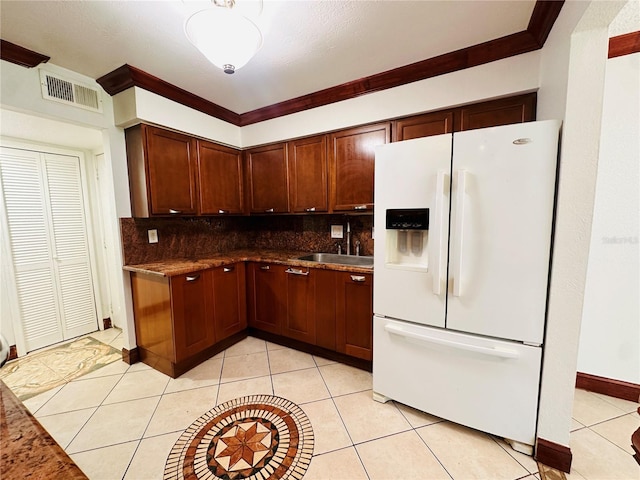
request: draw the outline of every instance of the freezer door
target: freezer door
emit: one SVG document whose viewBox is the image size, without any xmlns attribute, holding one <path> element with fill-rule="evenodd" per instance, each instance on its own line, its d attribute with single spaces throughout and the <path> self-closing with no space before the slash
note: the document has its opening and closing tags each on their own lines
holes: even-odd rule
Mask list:
<svg viewBox="0 0 640 480">
<path fill-rule="evenodd" d="M 493 340 L 374 316 L 373 392 L 439 417 L 486 432 L 529 445 L 534 445 L 537 418 L 538 394 L 541 359 L 541 347 L 533 347 L 511 342 Z"/>
<path fill-rule="evenodd" d="M 559 128 L 558 121 L 543 121 L 454 133 L 453 156 L 449 291 L 446 327 L 450 329 L 537 344 L 542 344 L 548 282 Z"/>
<path fill-rule="evenodd" d="M 446 273 L 448 232 L 449 222 L 448 218 L 450 191 L 451 146 L 452 136 L 447 134 L 389 144 L 377 147 L 375 162 L 375 204 L 374 223 L 375 237 L 374 266 L 374 310 L 376 314 L 432 325 L 444 326 L 446 294 Z M 386 214 L 388 209 L 417 209 L 429 208 L 429 226 L 427 231 L 386 230 Z"/>
</svg>

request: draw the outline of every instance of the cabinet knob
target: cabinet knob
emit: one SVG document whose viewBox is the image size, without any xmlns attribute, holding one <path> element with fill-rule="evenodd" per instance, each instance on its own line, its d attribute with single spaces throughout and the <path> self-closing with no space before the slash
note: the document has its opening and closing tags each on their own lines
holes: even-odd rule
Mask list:
<svg viewBox="0 0 640 480">
<path fill-rule="evenodd" d="M 309 207 L 311 208 L 306 208 L 305 211 L 308 212 L 315 212 L 316 210 L 316 208 L 314 207 Z"/>
<path fill-rule="evenodd" d="M 224 267 L 222 271 L 226 273 L 234 271 L 235 268 L 233 267 Z"/>
<path fill-rule="evenodd" d="M 266 270 L 264 271 L 270 270 L 270 266 L 266 265 L 264 266 L 260 266 L 261 271 L 262 270 Z"/>
<path fill-rule="evenodd" d="M 357 282 L 365 282 L 365 276 L 353 275 L 351 275 L 351 277 L 352 281 Z"/>
<path fill-rule="evenodd" d="M 188 282 L 192 282 L 198 280 L 200 277 L 199 273 L 198 275 L 188 276 L 186 277 L 186 281 Z"/>
<path fill-rule="evenodd" d="M 270 209 L 266 209 L 265 212 L 268 213 L 272 213 L 274 212 L 274 208 L 268 208 Z"/>
<path fill-rule="evenodd" d="M 220 209 L 218 211 L 219 214 L 226 214 L 230 212 L 228 210 Z"/>
<path fill-rule="evenodd" d="M 169 213 L 172 214 L 181 214 L 182 212 L 181 210 L 169 209 Z"/>
<path fill-rule="evenodd" d="M 358 205 L 353 207 L 355 208 L 353 209 L 358 210 L 365 210 L 367 209 L 367 205 Z"/>
</svg>

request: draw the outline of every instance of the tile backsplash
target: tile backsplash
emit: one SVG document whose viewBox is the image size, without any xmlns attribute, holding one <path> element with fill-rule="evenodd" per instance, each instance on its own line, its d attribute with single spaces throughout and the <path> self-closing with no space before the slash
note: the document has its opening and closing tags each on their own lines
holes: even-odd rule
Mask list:
<svg viewBox="0 0 640 480">
<path fill-rule="evenodd" d="M 336 253 L 336 243 L 341 243 L 343 253 L 346 253 L 346 223 L 350 221 L 352 236 L 352 249 L 357 239 L 361 244 L 361 255 L 373 255 L 373 240 L 371 236 L 373 217 L 369 215 L 330 215 L 304 215 L 235 217 L 156 218 L 146 219 L 120 218 L 124 262 L 129 265 L 146 263 L 175 258 L 204 258 L 209 255 L 237 249 L 255 249 L 296 250 L 310 252 L 325 252 Z M 344 239 L 332 239 L 330 235 L 331 225 L 343 225 L 345 234 Z M 149 244 L 147 231 L 157 229 L 159 243 Z"/>
</svg>

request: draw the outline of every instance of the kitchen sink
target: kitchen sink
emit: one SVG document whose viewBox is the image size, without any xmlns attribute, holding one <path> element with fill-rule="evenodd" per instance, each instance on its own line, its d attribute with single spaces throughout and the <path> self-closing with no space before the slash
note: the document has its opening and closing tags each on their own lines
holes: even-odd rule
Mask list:
<svg viewBox="0 0 640 480">
<path fill-rule="evenodd" d="M 343 265 L 356 266 L 367 268 L 373 268 L 373 256 L 358 256 L 324 253 L 314 253 L 297 257 L 297 260 L 311 261 L 321 263 L 327 263 Z"/>
</svg>

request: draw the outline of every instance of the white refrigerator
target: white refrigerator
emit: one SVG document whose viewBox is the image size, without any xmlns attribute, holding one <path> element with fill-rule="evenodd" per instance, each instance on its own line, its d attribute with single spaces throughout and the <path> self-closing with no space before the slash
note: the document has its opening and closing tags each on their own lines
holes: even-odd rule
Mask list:
<svg viewBox="0 0 640 480">
<path fill-rule="evenodd" d="M 375 161 L 375 209 L 373 390 L 376 401 L 395 400 L 430 414 L 508 439 L 515 449 L 531 454 L 535 440 L 550 262 L 560 121 L 541 121 L 468 131 L 393 143 L 377 147 Z"/>
</svg>

